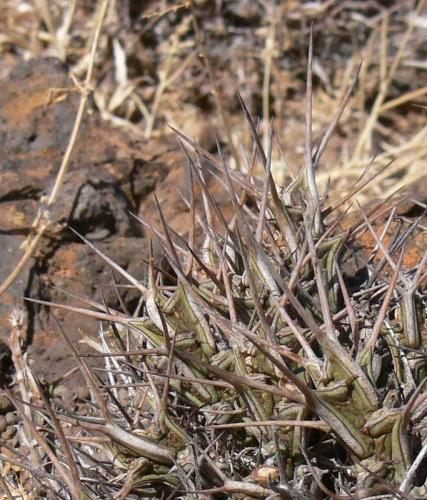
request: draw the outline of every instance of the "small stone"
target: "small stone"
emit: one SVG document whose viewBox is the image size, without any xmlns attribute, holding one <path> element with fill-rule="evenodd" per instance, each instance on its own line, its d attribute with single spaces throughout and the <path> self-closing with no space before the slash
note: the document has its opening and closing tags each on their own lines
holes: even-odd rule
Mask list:
<svg viewBox="0 0 427 500">
<path fill-rule="evenodd" d="M 258 483 L 262 485 L 267 486 L 270 481 L 273 482 L 277 481 L 279 478 L 279 472 L 276 467 L 268 466 L 262 466 L 251 472 L 251 478 Z"/>
<path fill-rule="evenodd" d="M 20 420 L 18 416 L 15 412 L 8 412 L 5 416 L 8 425 L 13 425 L 17 424 Z"/>
<path fill-rule="evenodd" d="M 14 409 L 14 407 L 11 401 L 5 396 L 0 396 L 0 415 L 3 415 L 9 412 Z"/>
<path fill-rule="evenodd" d="M 0 433 L 3 433 L 6 429 L 8 424 L 7 421 L 6 417 L 4 415 L 0 415 Z"/>
<path fill-rule="evenodd" d="M 12 426 L 8 426 L 4 432 L 2 432 L 1 437 L 6 441 L 12 439 L 16 432 L 16 428 Z"/>
<path fill-rule="evenodd" d="M 59 398 L 63 400 L 67 400 L 68 397 L 69 399 L 70 394 L 69 389 L 64 385 L 57 385 L 54 389 L 53 393 L 54 397 Z"/>
</svg>

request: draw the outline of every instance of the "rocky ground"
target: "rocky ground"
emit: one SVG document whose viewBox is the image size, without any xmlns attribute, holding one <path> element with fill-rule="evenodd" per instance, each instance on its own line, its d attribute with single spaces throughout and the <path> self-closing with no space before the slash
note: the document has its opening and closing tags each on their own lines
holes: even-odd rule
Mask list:
<svg viewBox="0 0 427 500">
<path fill-rule="evenodd" d="M 116 283 L 126 285 L 118 275 L 68 228 L 73 228 L 139 280 L 145 277 L 149 238 L 146 229 L 132 214 L 159 227 L 160 218 L 154 197 L 155 192 L 167 221 L 176 232 L 185 235 L 189 225 L 189 211 L 182 197 L 188 197 L 187 163 L 176 136 L 167 127 L 168 122 L 179 127 L 190 137 L 195 137 L 208 151 L 215 152 L 215 133 L 220 128 L 225 149 L 230 154 L 231 146 L 225 136 L 212 95 L 212 86 L 202 62 L 196 56 L 196 38 L 185 9 L 152 19 L 137 2 L 123 2 L 120 17 L 106 27 L 108 41 L 101 46 L 102 62 L 96 70 L 97 85 L 81 127 L 72 159 L 52 215 L 53 221 L 24 270 L 0 299 L 0 385 L 7 387 L 13 374 L 8 341 L 11 331 L 10 314 L 17 309 L 24 313 L 25 350 L 33 371 L 42 380 L 60 384 L 57 394 L 66 402 L 87 397 L 87 391 L 58 329 L 57 320 L 73 343 L 96 334 L 99 326 L 95 320 L 68 311 L 52 309 L 26 301 L 25 297 L 79 306 L 92 299 L 114 308 L 121 301 L 131 311 L 140 299 L 135 290 L 122 285 L 118 300 Z M 70 75 L 79 66 L 76 46 L 65 58 L 51 57 L 47 46 L 30 57 L 21 39 L 10 38 L 0 66 L 0 284 L 5 280 L 22 254 L 44 195 L 50 192 L 70 136 L 80 96 Z M 263 80 L 267 57 L 264 47 L 272 25 L 258 2 L 230 1 L 220 15 L 210 2 L 196 2 L 218 87 L 231 124 L 241 133 L 241 113 L 234 93 L 238 87 L 253 113 L 273 115 L 284 142 L 287 161 L 295 171 L 301 162 L 304 127 L 304 81 L 307 28 L 312 14 L 299 2 L 283 2 L 290 13 L 286 19 L 287 39 L 276 25 L 277 43 L 271 79 L 271 103 L 263 102 Z M 403 265 L 408 272 L 419 263 L 427 246 L 427 178 L 419 174 L 426 157 L 418 154 L 416 180 L 383 205 L 378 199 L 401 185 L 410 167 L 396 169 L 388 179 L 384 178 L 362 199 L 367 211 L 377 207 L 376 228 L 380 235 L 393 206 L 399 218 L 386 228 L 385 245 L 389 245 L 416 220 L 418 225 L 408 239 Z M 315 131 L 318 137 L 336 108 L 339 84 L 348 72 L 344 63 L 352 47 L 368 45 L 371 24 L 337 8 L 328 22 L 326 12 L 317 34 L 325 33 L 325 41 L 316 48 Z M 168 86 L 150 133 L 137 131 L 146 118 L 124 99 L 116 108 L 106 104 L 114 93 L 111 40 L 116 36 L 127 56 L 128 80 L 151 107 L 165 63 L 168 39 L 176 35 L 179 45 L 171 72 L 184 65 L 175 85 Z M 384 154 L 425 126 L 425 111 L 409 103 L 378 119 L 368 157 Z M 342 162 L 343 152 L 356 143 L 356 121 L 364 118 L 356 113 L 356 120 L 346 116 L 324 159 L 327 167 L 319 173 L 325 187 L 329 173 L 333 182 L 340 183 L 343 175 L 329 167 Z M 427 85 L 425 70 L 415 65 L 406 65 L 390 89 L 387 101 Z M 360 243 L 360 250 L 351 256 L 345 269 L 348 276 L 357 274 L 376 243 L 367 231 L 353 234 Z M 379 84 L 380 65 L 367 63 L 362 106 L 368 118 Z M 16 416 L 8 399 L 0 396 L 0 434 L 5 441 L 13 440 Z M 213 176 L 208 181 L 216 200 L 230 213 L 229 202 L 221 185 Z M 89 20 L 93 10 L 80 6 L 78 36 L 88 36 L 82 26 Z M 354 211 L 340 222 L 341 229 L 348 230 L 361 215 Z M 370 22 L 384 12 L 377 6 L 361 13 Z M 415 40 L 409 53 L 420 60 L 426 51 Z M 347 181 L 349 186 L 366 166 L 363 162 Z M 403 31 L 398 18 L 392 32 L 401 38 Z M 321 56 L 334 63 L 324 71 Z M 328 41 L 333 31 L 340 44 Z M 260 127 L 265 129 L 269 116 L 264 116 Z M 156 10 L 162 2 L 151 2 L 152 11 Z M 79 345 L 83 354 L 90 349 L 84 344 Z M 147 19 L 149 26 L 142 30 L 141 23 Z M 277 48 L 282 41 L 285 57 Z M 117 117 L 127 123 L 117 127 Z M 420 144 L 414 144 L 415 151 L 422 151 Z M 392 13 L 399 9 L 392 5 Z"/>
<path fill-rule="evenodd" d="M 179 199 L 178 188 L 185 196 L 187 190 L 185 164 L 176 144 L 163 141 L 140 142 L 131 140 L 125 133 L 104 123 L 97 116 L 88 116 L 82 126 L 70 169 L 66 176 L 59 200 L 54 209 L 54 223 L 44 238 L 32 260 L 5 295 L 1 305 L 1 337 L 7 339 L 10 329 L 9 319 L 12 308 L 22 308 L 26 314 L 27 342 L 37 375 L 54 379 L 72 368 L 66 348 L 56 333 L 49 309 L 22 301 L 24 296 L 69 304 L 77 300 L 64 292 L 88 299 L 100 299 L 100 289 L 107 304 L 114 306 L 118 297 L 111 286 L 112 276 L 110 269 L 68 229 L 68 225 L 91 241 L 139 280 L 143 278 L 147 253 L 147 240 L 143 226 L 130 214 L 141 215 L 146 221 L 157 222 L 158 215 L 151 196 L 155 189 L 165 215 L 176 230 L 183 232 L 188 225 L 187 206 Z M 77 95 L 71 92 L 49 102 L 49 92 L 53 87 L 64 88 L 71 87 L 66 67 L 56 59 L 50 58 L 21 63 L 1 83 L 1 130 L 0 172 L 1 180 L 0 207 L 2 215 L 0 236 L 2 252 L 0 277 L 4 280 L 12 268 L 31 229 L 40 198 L 50 190 L 70 134 L 78 99 Z M 97 326 L 94 322 L 70 313 L 61 312 L 56 317 L 74 342 L 82 332 L 91 334 Z M 123 299 L 129 307 L 135 302 L 137 294 L 125 289 Z"/>
<path fill-rule="evenodd" d="M 118 302 L 111 269 L 84 244 L 67 226 L 74 228 L 138 279 L 144 278 L 147 239 L 144 228 L 131 213 L 159 227 L 160 220 L 153 195 L 155 191 L 165 217 L 173 229 L 184 235 L 189 224 L 189 212 L 179 193 L 189 197 L 185 158 L 174 139 L 143 141 L 133 140 L 121 130 L 104 122 L 95 114 L 89 114 L 83 123 L 70 169 L 66 176 L 59 200 L 53 211 L 54 222 L 30 262 L 4 296 L 0 308 L 0 327 L 5 351 L 10 329 L 10 315 L 13 308 L 25 310 L 27 346 L 37 376 L 54 380 L 68 372 L 74 366 L 66 346 L 59 336 L 49 308 L 23 301 L 26 296 L 71 305 L 79 304 L 78 298 L 100 301 L 101 297 L 113 308 Z M 0 279 L 4 280 L 15 264 L 31 228 L 41 197 L 50 190 L 67 143 L 77 106 L 78 96 L 72 92 L 64 92 L 55 98 L 50 95 L 52 88 L 72 88 L 66 66 L 53 57 L 18 64 L 0 84 L 0 130 L 2 146 L 0 150 L 0 208 L 1 212 L 0 245 L 3 254 L 0 263 Z M 424 182 L 409 187 L 398 199 L 397 212 L 408 221 L 422 215 L 427 198 Z M 92 335 L 98 327 L 93 320 L 62 310 L 54 315 L 72 340 L 76 341 L 84 334 Z M 408 269 L 419 261 L 427 244 L 427 232 L 415 230 L 410 250 L 406 253 L 404 263 Z M 139 295 L 124 287 L 122 297 L 129 308 L 134 307 Z M 375 243 L 369 233 L 364 232 L 361 248 L 368 255 Z M 226 206 L 222 188 L 211 180 L 212 188 L 217 200 Z M 389 230 L 391 236 L 397 229 L 394 223 Z M 354 225 L 354 214 L 347 219 Z M 384 225 L 383 217 L 379 216 L 378 223 Z"/>
</svg>

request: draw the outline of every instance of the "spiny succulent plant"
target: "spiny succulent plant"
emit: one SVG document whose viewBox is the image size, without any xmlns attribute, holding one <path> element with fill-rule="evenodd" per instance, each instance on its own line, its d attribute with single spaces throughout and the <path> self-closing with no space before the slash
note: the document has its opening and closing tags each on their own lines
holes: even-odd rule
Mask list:
<svg viewBox="0 0 427 500">
<path fill-rule="evenodd" d="M 427 296 L 421 286 L 426 277 L 426 255 L 412 272 L 402 271 L 405 237 L 391 249 L 386 248 L 370 222 L 372 215 L 360 210 L 361 219 L 345 232 L 340 232 L 338 207 L 348 202 L 365 181 L 355 185 L 335 205 L 319 194 L 314 176 L 323 152 L 353 88 L 348 91 L 335 118 L 313 155 L 311 132 L 311 74 L 309 66 L 305 165 L 288 185 L 278 189 L 270 172 L 275 135 L 271 125 L 266 152 L 250 114 L 242 102 L 255 146 L 245 174 L 230 169 L 219 145 L 217 157 L 209 154 L 178 131 L 188 162 L 189 196 L 187 202 L 193 223 L 187 240 L 169 228 L 159 208 L 163 228 L 155 228 L 141 221 L 156 239 L 168 266 L 156 264 L 151 247 L 146 282 L 136 280 L 86 240 L 87 244 L 141 292 L 141 301 L 133 315 L 88 301 L 92 309 L 74 308 L 76 312 L 90 315 L 102 321 L 99 341 L 85 339 L 106 359 L 103 373 L 90 369 L 73 344 L 69 346 L 90 389 L 92 404 L 88 417 L 70 413 L 51 402 L 35 379 L 30 384 L 36 397 L 28 407 L 13 398 L 39 451 L 36 476 L 41 484 L 64 498 L 283 498 L 287 499 L 336 498 L 426 498 L 425 466 L 427 397 L 424 388 L 427 368 L 426 341 L 421 334 Z M 389 271 L 379 273 L 374 260 L 366 262 L 367 279 L 354 286 L 341 268 L 360 231 L 371 231 Z M 218 177 L 227 191 L 235 214 L 228 221 L 206 185 L 209 174 Z M 202 189 L 203 209 L 196 214 L 194 199 L 195 185 Z M 252 175 L 259 164 L 265 173 L 260 181 Z M 203 232 L 202 244 L 197 245 L 196 227 Z"/>
</svg>

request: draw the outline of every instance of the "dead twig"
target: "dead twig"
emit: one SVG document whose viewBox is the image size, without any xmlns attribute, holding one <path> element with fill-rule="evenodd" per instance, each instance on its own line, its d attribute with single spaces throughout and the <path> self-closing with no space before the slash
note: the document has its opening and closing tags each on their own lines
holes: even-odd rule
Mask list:
<svg viewBox="0 0 427 500">
<path fill-rule="evenodd" d="M 78 86 L 80 94 L 80 101 L 70 138 L 65 152 L 53 187 L 50 194 L 47 199 L 44 209 L 43 204 L 44 200 L 41 200 L 41 206 L 33 225 L 36 229 L 36 234 L 32 237 L 30 236 L 26 243 L 27 249 L 15 267 L 0 287 L 0 296 L 10 287 L 23 269 L 34 252 L 40 239 L 43 235 L 51 223 L 50 216 L 50 208 L 56 201 L 66 173 L 70 163 L 71 156 L 75 147 L 79 131 L 84 114 L 87 101 L 91 91 L 91 83 L 96 53 L 101 32 L 110 0 L 103 0 L 100 4 L 99 11 L 95 27 L 86 76 L 84 82 Z"/>
</svg>

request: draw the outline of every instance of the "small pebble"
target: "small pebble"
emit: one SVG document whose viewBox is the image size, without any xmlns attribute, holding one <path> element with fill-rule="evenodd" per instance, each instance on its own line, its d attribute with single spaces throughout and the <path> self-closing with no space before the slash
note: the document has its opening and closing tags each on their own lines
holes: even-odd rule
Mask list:
<svg viewBox="0 0 427 500">
<path fill-rule="evenodd" d="M 13 425 L 17 424 L 20 420 L 18 416 L 15 412 L 10 412 L 5 415 L 5 416 L 8 425 Z"/>
<path fill-rule="evenodd" d="M 70 392 L 68 388 L 64 385 L 59 385 L 54 388 L 53 395 L 54 397 L 59 398 L 63 400 L 65 400 L 70 397 Z"/>
<path fill-rule="evenodd" d="M 9 399 L 5 396 L 0 396 L 0 415 L 3 415 L 9 412 L 14 409 L 14 406 Z"/>
<path fill-rule="evenodd" d="M 6 440 L 6 441 L 10 439 L 14 436 L 16 432 L 16 428 L 12 426 L 10 426 L 6 428 L 6 429 L 1 435 L 2 439 Z"/>
<path fill-rule="evenodd" d="M 8 424 L 7 421 L 6 417 L 4 415 L 0 415 L 0 433 L 3 433 L 6 429 Z"/>
<path fill-rule="evenodd" d="M 7 441 L 7 446 L 11 449 L 20 449 L 20 443 L 18 434 L 14 434 L 16 435 Z"/>
</svg>

